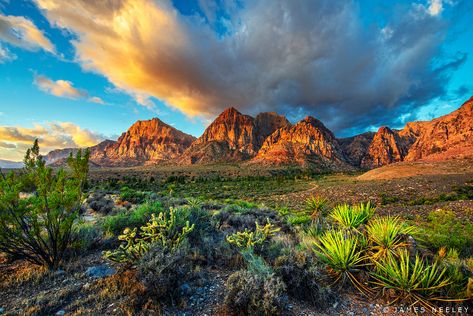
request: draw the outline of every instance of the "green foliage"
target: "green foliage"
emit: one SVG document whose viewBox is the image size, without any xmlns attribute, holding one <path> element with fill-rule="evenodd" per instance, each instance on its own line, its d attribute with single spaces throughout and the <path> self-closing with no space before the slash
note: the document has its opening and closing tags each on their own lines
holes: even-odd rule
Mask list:
<svg viewBox="0 0 473 316">
<path fill-rule="evenodd" d="M 74 237 L 75 235 L 74 241 L 71 246 L 72 250 L 79 253 L 79 252 L 86 251 L 91 249 L 99 243 L 102 238 L 103 234 L 102 230 L 93 223 L 82 222 L 74 226 Z"/>
<path fill-rule="evenodd" d="M 420 224 L 420 231 L 427 246 L 436 250 L 444 246 L 450 249 L 454 248 L 459 251 L 461 256 L 466 257 L 473 255 L 473 223 L 458 218 L 454 212 L 440 209 L 439 210 L 433 211 L 427 217 L 428 221 Z"/>
<path fill-rule="evenodd" d="M 272 274 L 260 274 L 253 271 L 241 270 L 230 275 L 226 283 L 226 293 L 224 301 L 228 314 L 233 315 L 278 315 L 282 313 L 287 302 L 287 298 L 285 294 L 285 286 L 281 279 Z"/>
<path fill-rule="evenodd" d="M 141 204 L 132 211 L 122 211 L 115 215 L 108 216 L 103 219 L 102 226 L 105 232 L 112 233 L 116 235 L 120 234 L 124 229 L 128 227 L 133 228 L 141 226 L 145 224 L 150 218 L 152 214 L 159 214 L 159 212 L 163 211 L 162 204 L 158 201 Z"/>
<path fill-rule="evenodd" d="M 366 229 L 368 235 L 368 239 L 371 247 L 371 251 L 373 252 L 372 259 L 376 260 L 384 257 L 388 255 L 388 253 L 393 253 L 397 248 L 406 246 L 406 244 L 403 240 L 404 235 L 414 233 L 414 227 L 406 225 L 399 217 L 385 216 L 387 217 L 380 217 L 374 218 L 367 224 Z"/>
<path fill-rule="evenodd" d="M 320 215 L 323 215 L 328 205 L 328 201 L 327 199 L 317 195 L 318 196 L 313 196 L 307 199 L 306 202 L 306 210 L 310 212 L 312 217 L 314 218 Z"/>
<path fill-rule="evenodd" d="M 331 212 L 330 217 L 338 223 L 342 228 L 349 229 L 355 229 L 364 224 L 374 215 L 375 209 L 370 202 L 366 203 L 361 203 L 357 205 L 353 206 L 346 204 L 336 206 Z"/>
<path fill-rule="evenodd" d="M 114 251 L 108 251 L 104 253 L 105 258 L 117 262 L 122 263 L 133 264 L 149 251 L 151 245 L 157 245 L 172 252 L 176 250 L 190 232 L 194 229 L 194 225 L 190 225 L 188 221 L 182 229 L 176 229 L 176 218 L 174 210 L 171 208 L 169 212 L 169 217 L 162 211 L 157 217 L 153 213 L 147 224 L 141 227 L 139 235 L 137 233 L 137 228 L 132 229 L 126 228 L 123 233 L 118 239 L 125 242 Z"/>
<path fill-rule="evenodd" d="M 136 204 L 141 203 L 146 199 L 147 195 L 146 193 L 132 189 L 126 186 L 125 186 L 120 189 L 120 199 L 123 201 L 128 201 L 128 202 Z"/>
<path fill-rule="evenodd" d="M 246 249 L 250 249 L 254 248 L 254 246 L 263 244 L 267 239 L 275 234 L 280 231 L 280 228 L 276 228 L 272 225 L 268 218 L 266 225 L 260 226 L 257 221 L 255 223 L 257 228 L 253 231 L 246 229 L 244 231 L 240 231 L 226 237 L 227 242 L 231 244 L 236 246 L 239 250 Z"/>
<path fill-rule="evenodd" d="M 300 214 L 298 215 L 292 215 L 287 217 L 287 222 L 291 225 L 295 226 L 296 225 L 301 225 L 310 223 L 312 221 L 312 217 L 309 215 Z"/>
<path fill-rule="evenodd" d="M 357 235 L 351 234 L 338 230 L 330 230 L 320 237 L 317 243 L 315 243 L 315 252 L 322 261 L 329 266 L 334 275 L 337 277 L 337 281 L 341 281 L 344 282 L 347 278 L 354 282 L 354 274 L 362 268 L 365 257 L 360 247 L 360 243 Z"/>
<path fill-rule="evenodd" d="M 402 300 L 412 303 L 419 302 L 425 306 L 430 307 L 429 301 L 441 298 L 441 290 L 446 288 L 452 281 L 446 275 L 447 269 L 440 267 L 437 261 L 430 263 L 416 255 L 415 259 L 411 261 L 409 252 L 405 249 L 399 249 L 395 255 L 390 254 L 376 263 L 377 268 L 372 274 L 375 279 L 375 284 L 385 289 L 393 289 L 396 293 L 396 298 L 392 303 Z"/>
<path fill-rule="evenodd" d="M 21 173 L 5 175 L 1 174 L 0 181 L 0 251 L 13 257 L 27 260 L 34 264 L 47 266 L 52 269 L 56 269 L 73 241 L 73 225 L 78 216 L 82 198 L 82 190 L 87 180 L 89 152 L 78 152 L 75 158 L 69 156 L 68 163 L 71 171 L 67 172 L 61 169 L 56 172 L 46 166 L 39 152 L 39 147 L 37 139 L 32 148 L 27 151 L 24 161 L 25 167 Z M 20 197 L 21 192 L 34 191 L 27 198 Z"/>
</svg>

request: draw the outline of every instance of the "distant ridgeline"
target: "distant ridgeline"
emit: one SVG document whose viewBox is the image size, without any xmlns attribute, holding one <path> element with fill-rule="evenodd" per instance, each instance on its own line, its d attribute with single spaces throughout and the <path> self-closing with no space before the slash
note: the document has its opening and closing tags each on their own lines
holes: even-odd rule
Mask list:
<svg viewBox="0 0 473 316">
<path fill-rule="evenodd" d="M 266 165 L 293 165 L 332 171 L 354 170 L 358 168 L 369 169 L 396 162 L 421 160 L 434 161 L 473 156 L 473 96 L 457 110 L 447 115 L 429 121 L 409 122 L 402 130 L 395 130 L 382 126 L 376 133 L 369 132 L 351 137 L 338 139 L 321 121 L 309 116 L 293 125 L 285 117 L 272 112 L 261 113 L 254 117 L 242 114 L 233 108 L 227 109 L 216 118 L 199 138 L 184 133 L 156 118 L 135 123 L 115 141 L 107 140 L 89 148 L 91 152 L 91 164 L 98 167 L 131 166 L 162 164 L 174 164 L 179 165 L 236 162 Z M 62 165 L 66 157 L 78 149 L 67 148 L 53 151 L 44 157 L 49 165 Z"/>
</svg>

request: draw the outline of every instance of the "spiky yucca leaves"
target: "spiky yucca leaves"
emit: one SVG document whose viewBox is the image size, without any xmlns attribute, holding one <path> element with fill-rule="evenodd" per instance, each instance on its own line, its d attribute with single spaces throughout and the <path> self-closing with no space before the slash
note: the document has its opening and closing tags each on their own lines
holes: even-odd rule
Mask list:
<svg viewBox="0 0 473 316">
<path fill-rule="evenodd" d="M 361 203 L 357 205 L 353 206 L 346 204 L 339 205 L 334 208 L 331 213 L 330 217 L 337 222 L 340 227 L 347 229 L 357 229 L 361 225 L 366 223 L 373 215 L 375 211 L 375 207 L 372 206 L 370 202 L 366 203 Z"/>
<path fill-rule="evenodd" d="M 331 230 L 322 235 L 315 244 L 314 252 L 329 268 L 329 270 L 336 278 L 335 282 L 344 282 L 349 279 L 356 288 L 365 293 L 366 288 L 357 280 L 355 274 L 364 266 L 365 256 L 360 246 L 360 243 L 357 235 L 344 232 L 340 230 Z"/>
<path fill-rule="evenodd" d="M 370 259 L 375 260 L 386 257 L 389 253 L 394 254 L 396 249 L 407 246 L 407 243 L 403 242 L 404 235 L 414 233 L 414 227 L 406 225 L 398 216 L 394 217 L 390 216 L 378 217 L 371 220 L 366 227 L 366 229 L 368 236 L 368 240 L 371 246 L 372 255 Z"/>
<path fill-rule="evenodd" d="M 306 210 L 310 213 L 313 220 L 317 219 L 320 215 L 324 215 L 323 214 L 326 209 L 328 204 L 328 200 L 327 199 L 317 195 L 318 196 L 313 196 L 308 198 L 306 201 Z"/>
<path fill-rule="evenodd" d="M 265 226 L 260 226 L 257 221 L 255 223 L 257 228 L 253 231 L 246 229 L 243 231 L 239 231 L 233 234 L 226 237 L 227 242 L 236 246 L 239 250 L 252 249 L 254 246 L 263 244 L 265 240 L 279 232 L 280 228 L 275 227 L 268 219 Z"/>
<path fill-rule="evenodd" d="M 399 249 L 395 255 L 389 253 L 385 258 L 375 262 L 377 269 L 372 272 L 375 284 L 384 290 L 391 289 L 396 292 L 396 298 L 391 303 L 395 303 L 398 301 L 405 301 L 414 304 L 419 303 L 428 308 L 432 307 L 431 301 L 438 300 L 442 300 L 441 294 L 441 290 L 445 289 L 451 282 L 447 275 L 447 268 L 441 267 L 437 261 L 430 263 L 416 255 L 415 260 L 411 261 L 409 252 L 405 249 Z"/>
</svg>

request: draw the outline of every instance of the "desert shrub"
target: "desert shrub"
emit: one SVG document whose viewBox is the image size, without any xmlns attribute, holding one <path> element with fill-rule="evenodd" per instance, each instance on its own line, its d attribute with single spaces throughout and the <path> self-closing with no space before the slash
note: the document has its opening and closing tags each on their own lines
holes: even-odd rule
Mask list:
<svg viewBox="0 0 473 316">
<path fill-rule="evenodd" d="M 371 248 L 372 255 L 371 258 L 376 261 L 378 258 L 387 256 L 389 252 L 394 253 L 396 249 L 407 245 L 404 241 L 404 236 L 413 232 L 415 227 L 409 226 L 398 217 L 385 216 L 387 217 L 382 217 L 374 218 L 367 224 L 366 229 Z"/>
<path fill-rule="evenodd" d="M 360 203 L 359 205 L 351 206 L 347 204 L 339 205 L 334 208 L 329 216 L 341 226 L 340 227 L 348 229 L 355 229 L 364 224 L 374 215 L 375 209 L 369 202 L 367 203 Z"/>
<path fill-rule="evenodd" d="M 285 286 L 281 279 L 272 274 L 257 273 L 253 271 L 240 270 L 234 273 L 229 277 L 226 283 L 226 293 L 224 301 L 226 307 L 229 314 L 240 315 L 278 315 L 282 313 L 285 307 L 287 300 L 285 293 Z"/>
<path fill-rule="evenodd" d="M 120 189 L 120 199 L 123 201 L 127 201 L 134 204 L 138 204 L 144 202 L 147 196 L 147 194 L 143 192 L 135 190 L 126 186 L 125 186 Z"/>
<path fill-rule="evenodd" d="M 454 212 L 446 210 L 439 209 L 430 213 L 427 218 L 428 222 L 421 223 L 420 228 L 420 232 L 423 236 L 423 240 L 429 248 L 436 250 L 440 249 L 442 247 L 453 248 L 457 249 L 462 257 L 467 257 L 473 255 L 473 223 L 464 220 L 457 217 Z"/>
<path fill-rule="evenodd" d="M 411 260 L 409 252 L 405 249 L 399 249 L 395 255 L 391 254 L 376 262 L 376 268 L 372 273 L 375 280 L 374 283 L 384 289 L 392 290 L 396 293 L 393 303 L 400 301 L 414 303 L 418 302 L 425 306 L 430 307 L 429 302 L 441 298 L 443 290 L 452 282 L 447 276 L 447 268 L 441 267 L 437 261 L 430 263 L 416 255 L 414 260 Z"/>
<path fill-rule="evenodd" d="M 133 210 L 129 211 L 123 210 L 117 214 L 105 217 L 103 220 L 102 225 L 105 232 L 113 233 L 114 235 L 118 235 L 126 228 L 133 228 L 141 226 L 145 224 L 150 218 L 152 214 L 157 214 L 163 210 L 161 203 L 158 201 L 141 204 Z"/>
<path fill-rule="evenodd" d="M 173 251 L 168 248 L 156 245 L 149 250 L 137 264 L 137 277 L 146 287 L 149 294 L 159 301 L 165 300 L 169 301 L 173 301 L 179 297 L 179 290 L 182 284 L 186 283 L 193 276 L 192 262 L 188 256 L 189 249 L 186 245 L 181 245 Z"/>
<path fill-rule="evenodd" d="M 47 167 L 39 153 L 39 147 L 37 139 L 32 148 L 27 151 L 24 161 L 25 166 L 22 172 L 16 174 L 11 173 L 7 176 L 1 174 L 0 181 L 0 250 L 12 257 L 26 260 L 38 265 L 45 265 L 52 269 L 56 269 L 73 241 L 73 225 L 78 216 L 81 205 L 82 190 L 87 180 L 89 151 L 83 155 L 80 150 L 74 159 L 71 154 L 67 161 L 71 171 L 67 172 L 61 169 L 53 173 L 52 169 Z M 34 193 L 25 198 L 20 198 L 20 193 L 27 189 L 32 189 Z"/>
<path fill-rule="evenodd" d="M 322 235 L 315 244 L 314 250 L 317 256 L 329 267 L 330 271 L 336 278 L 336 282 L 345 283 L 346 280 L 350 280 L 354 286 L 359 286 L 355 274 L 360 271 L 364 264 L 365 256 L 362 251 L 358 235 L 348 233 L 338 230 L 331 230 Z"/>
<path fill-rule="evenodd" d="M 96 191 L 98 192 L 93 192 L 87 199 L 86 201 L 89 207 L 94 211 L 101 214 L 106 215 L 112 212 L 114 208 L 114 203 L 112 200 L 105 198 L 105 193 L 101 191 Z"/>
<path fill-rule="evenodd" d="M 326 210 L 328 205 L 328 201 L 327 199 L 317 195 L 318 196 L 313 196 L 307 199 L 306 202 L 306 209 L 311 215 L 314 219 L 324 214 Z"/>
<path fill-rule="evenodd" d="M 256 229 L 253 231 L 246 229 L 243 231 L 238 231 L 235 233 L 226 237 L 226 239 L 230 244 L 234 245 L 239 249 L 254 249 L 255 246 L 259 246 L 263 244 L 266 240 L 277 233 L 280 229 L 271 224 L 268 218 L 266 225 L 261 226 L 255 221 Z"/>
<path fill-rule="evenodd" d="M 152 245 L 164 248 L 171 252 L 177 249 L 189 233 L 194 229 L 194 225 L 190 225 L 188 221 L 182 229 L 177 229 L 176 224 L 176 216 L 174 210 L 171 208 L 168 215 L 162 211 L 157 217 L 154 213 L 146 225 L 142 226 L 138 235 L 137 228 L 132 229 L 126 228 L 123 233 L 117 238 L 124 242 L 114 251 L 106 251 L 103 256 L 110 260 L 121 263 L 133 264 L 140 259 L 146 253 L 147 253 Z"/>
<path fill-rule="evenodd" d="M 71 249 L 76 252 L 86 251 L 95 248 L 100 242 L 103 236 L 103 232 L 100 227 L 98 227 L 93 223 L 89 223 L 83 222 L 76 225 L 74 231 L 74 237 L 75 235 L 74 241 L 72 244 Z"/>
<path fill-rule="evenodd" d="M 288 250 L 287 253 L 277 258 L 275 262 L 275 273 L 284 281 L 289 295 L 301 300 L 307 301 L 317 307 L 322 308 L 328 307 L 334 299 L 333 294 L 328 286 L 323 286 L 323 274 L 315 264 L 314 259 L 305 252 L 294 250 Z"/>
<path fill-rule="evenodd" d="M 287 217 L 287 220 L 288 224 L 292 225 L 292 226 L 308 224 L 309 223 L 313 220 L 312 219 L 311 215 L 299 214 L 297 215 L 291 215 Z"/>
</svg>

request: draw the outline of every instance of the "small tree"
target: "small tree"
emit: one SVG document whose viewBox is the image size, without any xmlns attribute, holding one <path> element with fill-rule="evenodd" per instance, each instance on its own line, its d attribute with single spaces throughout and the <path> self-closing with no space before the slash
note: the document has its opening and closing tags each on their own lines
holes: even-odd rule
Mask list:
<svg viewBox="0 0 473 316">
<path fill-rule="evenodd" d="M 38 141 L 36 140 L 32 148 L 27 151 L 24 161 L 24 169 L 16 174 L 12 172 L 6 176 L 2 173 L 0 179 L 0 250 L 16 259 L 24 259 L 38 265 L 45 265 L 52 269 L 56 269 L 60 263 L 67 249 L 73 241 L 73 224 L 78 217 L 82 198 L 82 190 L 87 180 L 89 152 L 83 153 L 79 150 L 75 158 L 71 155 L 67 161 L 72 172 L 67 172 L 62 169 L 55 172 L 46 165 L 39 153 Z M 24 192 L 30 192 L 31 194 L 21 197 Z"/>
</svg>

